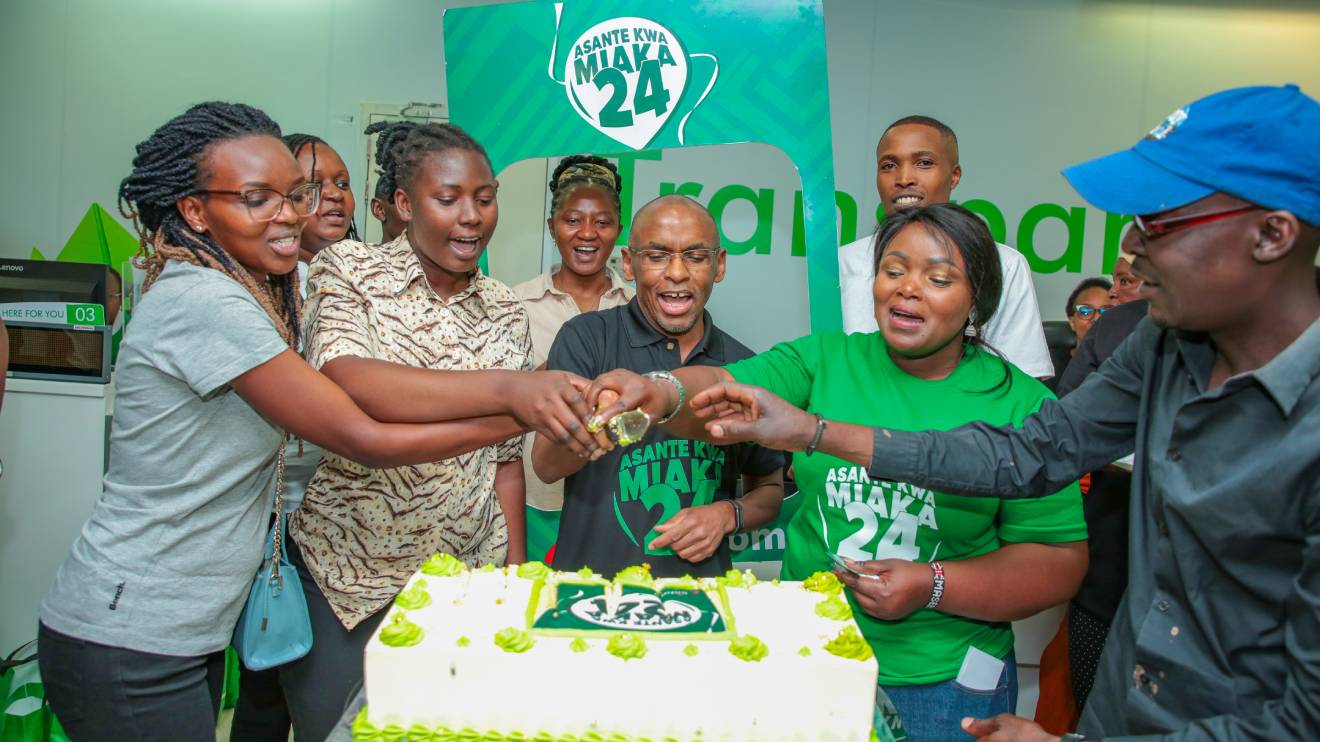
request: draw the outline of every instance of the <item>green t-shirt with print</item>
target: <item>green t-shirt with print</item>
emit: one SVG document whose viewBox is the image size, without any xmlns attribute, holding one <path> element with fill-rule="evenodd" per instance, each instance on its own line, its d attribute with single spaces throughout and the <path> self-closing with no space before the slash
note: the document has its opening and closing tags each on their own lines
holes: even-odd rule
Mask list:
<svg viewBox="0 0 1320 742">
<path fill-rule="evenodd" d="M 782 574 L 785 579 L 802 580 L 817 571 L 831 569 L 830 551 L 855 560 L 896 558 L 919 562 L 962 560 L 995 551 L 1002 542 L 1062 543 L 1086 539 L 1080 491 L 1076 484 L 1044 498 L 1015 500 L 951 495 L 903 483 L 871 481 L 863 467 L 819 452 L 809 457 L 798 452 L 793 459 L 796 482 L 806 499 L 788 527 Z M 945 379 L 930 381 L 911 376 L 894 365 L 881 333 L 847 335 L 836 332 L 808 335 L 726 367 L 737 381 L 766 388 L 794 405 L 836 421 L 904 430 L 948 430 L 972 421 L 1018 425 L 1052 395 L 1041 383 L 1011 366 L 1011 384 L 994 388 L 1003 380 L 1005 364 L 988 352 L 969 349 L 955 371 Z M 1009 623 L 974 620 L 923 608 L 899 621 L 882 621 L 868 616 L 854 605 L 855 615 L 878 660 L 880 684 L 905 685 L 941 682 L 957 676 L 969 645 L 1002 659 L 1013 649 L 1013 635 Z"/>
</svg>

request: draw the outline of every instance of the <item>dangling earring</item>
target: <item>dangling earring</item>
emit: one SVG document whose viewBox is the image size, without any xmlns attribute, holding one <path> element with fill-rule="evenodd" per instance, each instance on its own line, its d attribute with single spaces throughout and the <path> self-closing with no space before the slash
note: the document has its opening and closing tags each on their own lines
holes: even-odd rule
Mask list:
<svg viewBox="0 0 1320 742">
<path fill-rule="evenodd" d="M 975 325 L 969 322 L 964 331 L 965 336 L 969 338 L 975 338 L 977 335 L 977 331 Z"/>
</svg>

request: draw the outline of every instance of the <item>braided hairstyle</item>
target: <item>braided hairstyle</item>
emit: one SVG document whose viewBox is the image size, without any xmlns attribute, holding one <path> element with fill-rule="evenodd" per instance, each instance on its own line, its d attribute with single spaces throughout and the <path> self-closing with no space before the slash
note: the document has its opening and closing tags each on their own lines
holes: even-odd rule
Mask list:
<svg viewBox="0 0 1320 742">
<path fill-rule="evenodd" d="M 617 211 L 621 210 L 621 203 L 619 197 L 623 185 L 616 165 L 605 158 L 591 155 L 572 155 L 562 159 L 553 172 L 549 187 L 552 194 L 551 211 L 552 218 L 559 212 L 567 198 L 577 187 L 587 185 L 599 188 L 609 194 Z"/>
<path fill-rule="evenodd" d="M 375 161 L 378 167 L 377 171 L 378 179 L 375 193 L 376 197 L 392 203 L 395 190 L 397 186 L 395 176 L 395 161 L 393 155 L 393 147 L 404 139 L 419 124 L 409 121 L 381 121 L 369 125 L 363 132 L 368 135 L 376 134 Z"/>
<path fill-rule="evenodd" d="M 389 155 L 395 187 L 410 190 L 426 156 L 430 154 L 455 149 L 470 151 L 479 155 L 493 173 L 493 166 L 482 145 L 456 125 L 445 123 L 428 123 L 415 126 L 391 146 Z"/>
<path fill-rule="evenodd" d="M 219 270 L 246 288 L 271 317 L 274 325 L 291 347 L 298 347 L 300 340 L 299 317 L 301 302 L 295 271 L 281 276 L 271 276 L 263 286 L 208 235 L 188 229 L 178 209 L 178 202 L 206 185 L 212 175 L 205 168 L 208 151 L 217 143 L 252 136 L 281 137 L 280 128 L 266 113 L 244 104 L 213 101 L 195 105 L 163 125 L 137 146 L 131 173 L 121 181 L 118 193 L 118 208 L 124 217 L 132 220 L 142 248 L 133 265 L 147 272 L 142 291 L 147 292 L 170 259 Z"/>
<path fill-rule="evenodd" d="M 330 145 L 321 138 L 314 135 L 302 133 L 283 135 L 282 140 L 296 159 L 301 151 L 310 146 L 311 160 L 308 176 L 309 183 L 313 179 L 316 171 L 318 145 L 330 148 Z M 360 237 L 356 228 L 354 215 L 350 214 L 350 223 L 345 238 L 360 242 Z"/>
</svg>

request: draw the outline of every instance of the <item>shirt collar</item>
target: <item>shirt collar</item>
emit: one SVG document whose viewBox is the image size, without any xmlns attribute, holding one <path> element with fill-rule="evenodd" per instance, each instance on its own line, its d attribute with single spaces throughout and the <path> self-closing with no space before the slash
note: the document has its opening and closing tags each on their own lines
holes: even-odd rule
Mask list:
<svg viewBox="0 0 1320 742">
<path fill-rule="evenodd" d="M 1269 394 L 1284 416 L 1290 415 L 1304 393 L 1320 372 L 1320 319 L 1317 319 L 1287 347 L 1262 367 L 1234 378 L 1252 378 Z M 1189 368 L 1201 394 L 1206 390 L 1216 357 L 1214 346 L 1208 336 L 1203 334 L 1179 333 L 1177 337 L 1178 349 L 1184 363 Z"/>
<path fill-rule="evenodd" d="M 534 299 L 540 299 L 547 295 L 568 296 L 565 292 L 558 290 L 553 283 L 553 279 L 562 269 L 562 264 L 556 264 L 550 270 L 538 275 L 533 291 Z M 604 295 L 618 294 L 622 295 L 627 293 L 628 283 L 612 269 L 606 267 L 606 271 L 610 284 Z"/>
<path fill-rule="evenodd" d="M 627 303 L 625 313 L 626 318 L 625 325 L 631 347 L 638 348 L 674 340 L 656 329 L 647 318 L 640 306 L 638 298 L 634 297 Z M 721 364 L 728 362 L 724 333 L 714 325 L 710 313 L 703 310 L 703 334 L 684 364 L 689 363 L 702 354 Z"/>
<path fill-rule="evenodd" d="M 420 280 L 428 293 L 435 294 L 427 283 L 425 274 L 418 258 L 413 250 L 405 232 L 400 234 L 394 241 L 381 245 L 380 248 L 388 253 L 388 262 L 396 279 L 393 288 L 393 293 L 396 297 L 402 294 Z M 488 278 L 478 270 L 473 275 L 468 287 L 443 302 L 448 303 L 461 301 L 475 293 L 480 297 L 480 292 Z"/>
<path fill-rule="evenodd" d="M 1304 393 L 1320 372 L 1320 319 L 1316 319 L 1297 339 L 1265 365 L 1253 372 L 1258 382 L 1273 398 L 1285 416 L 1290 415 Z"/>
</svg>

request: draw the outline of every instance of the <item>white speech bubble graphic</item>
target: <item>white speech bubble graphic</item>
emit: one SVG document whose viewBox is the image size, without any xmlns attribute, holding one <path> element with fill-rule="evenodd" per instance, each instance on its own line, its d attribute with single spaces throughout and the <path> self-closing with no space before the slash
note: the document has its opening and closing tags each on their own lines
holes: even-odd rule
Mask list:
<svg viewBox="0 0 1320 742">
<path fill-rule="evenodd" d="M 672 115 L 681 100 L 689 80 L 688 57 L 680 41 L 670 30 L 651 20 L 637 17 L 619 17 L 602 22 L 585 31 L 573 44 L 566 55 L 563 82 L 566 93 L 575 110 L 600 132 L 633 149 L 641 149 L 648 145 Z"/>
</svg>

